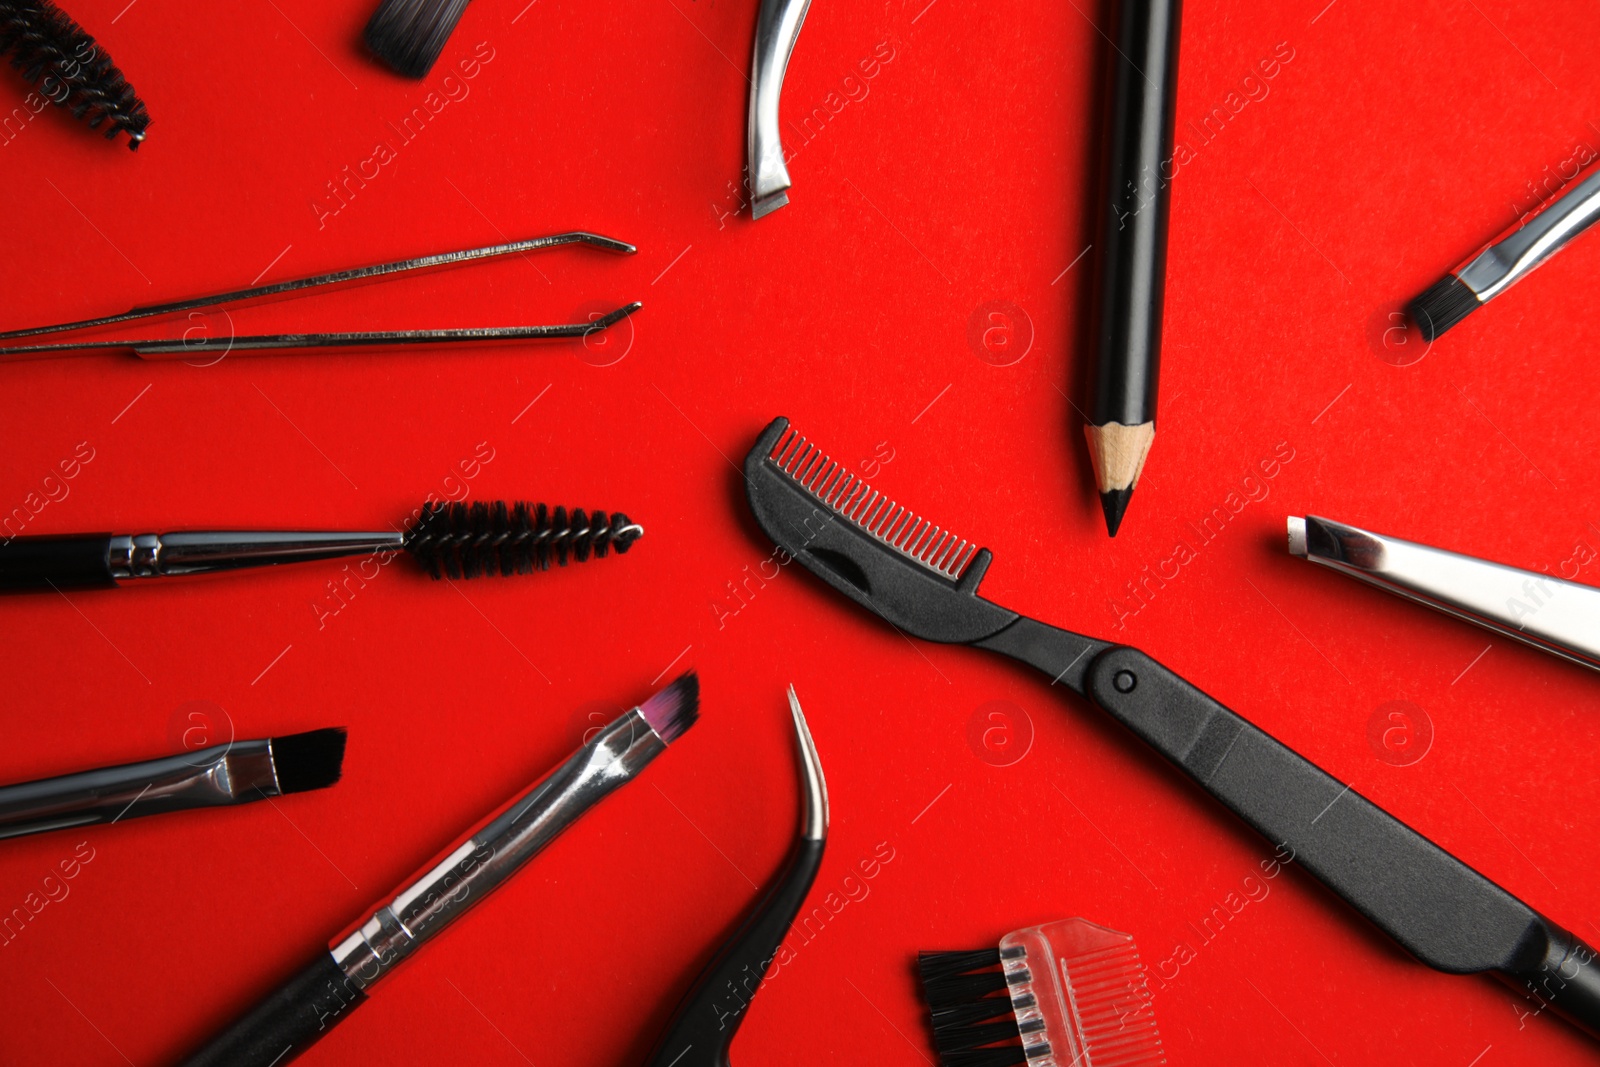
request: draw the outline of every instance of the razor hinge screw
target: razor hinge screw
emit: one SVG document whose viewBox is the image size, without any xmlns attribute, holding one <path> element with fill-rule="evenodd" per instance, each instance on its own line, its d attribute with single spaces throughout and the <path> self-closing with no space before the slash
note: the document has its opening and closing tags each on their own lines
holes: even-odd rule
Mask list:
<svg viewBox="0 0 1600 1067">
<path fill-rule="evenodd" d="M 1130 670 L 1118 670 L 1113 677 L 1112 683 L 1117 692 L 1125 694 L 1130 693 L 1135 689 L 1138 683 L 1137 676 Z"/>
</svg>

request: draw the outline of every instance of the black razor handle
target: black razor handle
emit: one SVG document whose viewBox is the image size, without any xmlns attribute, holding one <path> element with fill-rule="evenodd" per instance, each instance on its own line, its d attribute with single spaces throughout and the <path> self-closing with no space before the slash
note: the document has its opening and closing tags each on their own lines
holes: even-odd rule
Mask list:
<svg viewBox="0 0 1600 1067">
<path fill-rule="evenodd" d="M 323 951 L 315 960 L 194 1054 L 182 1061 L 181 1067 L 280 1067 L 294 1060 L 367 999 L 365 993 L 346 977 L 330 953 Z"/>
<path fill-rule="evenodd" d="M 1090 699 L 1142 738 L 1263 835 L 1423 962 L 1449 974 L 1496 971 L 1542 1005 L 1550 1004 L 1591 1034 L 1600 1036 L 1600 969 L 1595 950 L 1409 827 L 1142 652 L 1122 645 L 1101 649 L 1084 667 L 1083 689 Z M 1023 660 L 1056 678 L 1084 654 L 1081 637 L 1024 618 L 979 645 Z"/>
<path fill-rule="evenodd" d="M 56 537 L 17 537 L 0 543 L 0 591 L 40 591 L 112 587 L 116 585 L 110 567 L 111 534 L 89 534 Z"/>
<path fill-rule="evenodd" d="M 647 1067 L 730 1067 L 729 1049 L 739 1025 L 819 871 L 825 846 L 824 840 L 801 838 L 795 845 L 782 874 L 726 944 L 701 973 L 678 1008 L 663 1038 L 646 1062 Z"/>
</svg>

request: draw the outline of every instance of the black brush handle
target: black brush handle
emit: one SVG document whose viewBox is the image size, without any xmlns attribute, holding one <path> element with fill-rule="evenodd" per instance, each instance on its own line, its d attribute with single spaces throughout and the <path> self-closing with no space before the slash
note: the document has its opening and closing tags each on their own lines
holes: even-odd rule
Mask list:
<svg viewBox="0 0 1600 1067">
<path fill-rule="evenodd" d="M 55 537 L 17 537 L 0 543 L 0 591 L 11 592 L 111 587 L 116 585 L 110 567 L 111 535 L 105 533 Z"/>
<path fill-rule="evenodd" d="M 729 1047 L 744 1015 L 793 920 L 803 904 L 819 870 L 826 841 L 803 838 L 798 841 L 782 874 L 725 946 L 698 977 L 651 1056 L 646 1061 L 647 1067 L 729 1067 Z"/>
<path fill-rule="evenodd" d="M 1144 653 L 1126 646 L 1110 646 L 1085 656 L 1085 638 L 1025 618 L 982 644 L 1073 683 L 1081 670 L 1081 691 L 1149 744 L 1425 964 L 1449 973 L 1499 972 L 1541 1003 L 1550 1003 L 1591 1033 L 1600 1034 L 1600 971 L 1592 948 L 1353 790 Z"/>
<path fill-rule="evenodd" d="M 323 951 L 311 963 L 202 1048 L 183 1061 L 180 1067 L 281 1067 L 299 1056 L 366 999 L 365 993 L 348 980 L 329 952 Z"/>
</svg>

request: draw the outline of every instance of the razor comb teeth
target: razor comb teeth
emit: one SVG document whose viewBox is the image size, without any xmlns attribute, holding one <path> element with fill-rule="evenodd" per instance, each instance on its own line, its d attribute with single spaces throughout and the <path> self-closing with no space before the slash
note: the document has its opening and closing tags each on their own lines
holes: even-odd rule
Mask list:
<svg viewBox="0 0 1600 1067">
<path fill-rule="evenodd" d="M 767 460 L 820 503 L 903 556 L 950 580 L 959 580 L 980 549 L 977 545 L 921 517 L 882 495 L 843 465 L 833 460 L 791 427 L 778 438 Z"/>
</svg>

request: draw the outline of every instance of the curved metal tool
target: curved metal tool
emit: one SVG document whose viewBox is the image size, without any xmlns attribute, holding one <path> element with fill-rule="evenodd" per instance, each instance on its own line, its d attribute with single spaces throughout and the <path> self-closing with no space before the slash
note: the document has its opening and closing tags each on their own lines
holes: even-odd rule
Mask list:
<svg viewBox="0 0 1600 1067">
<path fill-rule="evenodd" d="M 758 16 L 754 47 L 748 126 L 748 160 L 753 219 L 758 219 L 788 203 L 787 191 L 791 185 L 779 129 L 779 102 L 787 66 L 811 0 L 762 0 Z"/>
<path fill-rule="evenodd" d="M 802 793 L 800 829 L 783 870 L 732 937 L 700 975 L 680 1005 L 664 1035 L 646 1062 L 649 1067 L 730 1067 L 729 1049 L 752 998 L 759 990 L 782 941 L 803 904 L 819 870 L 825 846 L 829 817 L 826 783 L 813 741 L 792 684 L 787 693 L 795 729 Z"/>
</svg>

